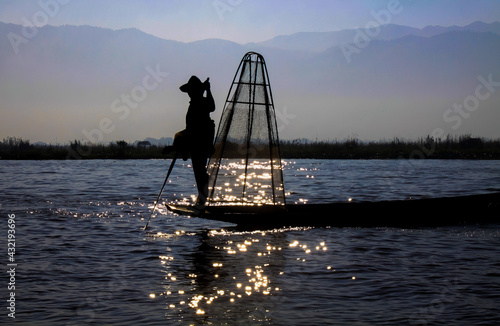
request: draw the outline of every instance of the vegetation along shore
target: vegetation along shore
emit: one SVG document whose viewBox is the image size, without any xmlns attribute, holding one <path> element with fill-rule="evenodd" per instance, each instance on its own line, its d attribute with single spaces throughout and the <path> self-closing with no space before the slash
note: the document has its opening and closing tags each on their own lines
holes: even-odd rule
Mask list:
<svg viewBox="0 0 500 326">
<path fill-rule="evenodd" d="M 342 140 L 315 141 L 302 139 L 298 140 L 281 140 L 280 145 L 282 158 L 287 159 L 424 159 L 500 159 L 500 139 L 489 139 L 473 137 L 468 135 L 453 137 L 448 137 L 444 139 L 435 139 L 428 136 L 413 140 L 404 140 L 396 138 L 390 140 L 370 141 L 363 141 L 353 138 Z M 39 143 L 31 144 L 29 140 L 15 137 L 6 137 L 0 143 L 0 159 L 7 160 L 86 159 L 156 159 L 171 158 L 173 154 L 162 155 L 163 145 L 152 144 L 147 141 L 136 142 L 132 144 L 122 141 L 113 142 L 106 144 L 98 144 L 82 143 L 76 140 L 66 144 L 51 144 Z"/>
</svg>

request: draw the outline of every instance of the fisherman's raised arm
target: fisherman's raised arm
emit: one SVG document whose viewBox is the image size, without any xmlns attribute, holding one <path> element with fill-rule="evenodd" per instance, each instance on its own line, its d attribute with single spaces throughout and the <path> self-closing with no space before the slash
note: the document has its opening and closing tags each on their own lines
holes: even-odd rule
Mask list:
<svg viewBox="0 0 500 326">
<path fill-rule="evenodd" d="M 216 108 L 214 99 L 212 95 L 210 85 L 209 78 L 207 78 L 205 82 L 203 84 L 204 87 L 206 92 L 207 106 L 207 110 L 208 108 L 209 112 L 214 112 Z"/>
</svg>

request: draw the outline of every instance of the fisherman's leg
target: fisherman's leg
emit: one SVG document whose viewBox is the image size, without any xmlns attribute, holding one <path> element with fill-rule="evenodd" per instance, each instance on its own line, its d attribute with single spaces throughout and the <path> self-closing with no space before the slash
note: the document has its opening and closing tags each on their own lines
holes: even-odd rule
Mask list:
<svg viewBox="0 0 500 326">
<path fill-rule="evenodd" d="M 184 162 L 185 161 L 189 158 L 188 149 L 187 131 L 183 130 L 181 131 L 176 133 L 174 137 L 173 145 L 167 146 L 165 146 L 162 152 L 162 154 L 166 155 L 173 151 L 177 152 L 177 155 L 183 158 Z"/>
<path fill-rule="evenodd" d="M 191 158 L 193 169 L 198 191 L 198 196 L 197 203 L 204 205 L 207 199 L 208 195 L 208 175 L 206 169 L 207 158 L 205 155 L 193 154 Z"/>
</svg>

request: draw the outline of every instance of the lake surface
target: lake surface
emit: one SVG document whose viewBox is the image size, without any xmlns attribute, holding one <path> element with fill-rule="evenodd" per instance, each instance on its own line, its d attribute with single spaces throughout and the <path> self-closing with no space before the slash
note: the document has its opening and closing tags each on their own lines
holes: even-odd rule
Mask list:
<svg viewBox="0 0 500 326">
<path fill-rule="evenodd" d="M 14 214 L 15 247 L 14 261 L 8 262 L 7 249 L 3 250 L 4 269 L 0 285 L 3 305 L 0 322 L 22 325 L 249 325 L 499 325 L 500 318 L 500 226 L 496 225 L 411 229 L 385 228 L 303 228 L 247 231 L 236 231 L 231 224 L 175 215 L 159 205 L 159 213 L 151 221 L 147 231 L 142 231 L 165 176 L 170 160 L 0 161 L 0 172 L 3 248 L 7 248 L 8 216 Z M 285 162 L 284 179 L 288 202 L 313 203 L 352 200 L 381 200 L 461 195 L 500 191 L 500 161 L 384 160 L 294 160 Z M 191 199 L 195 192 L 194 179 L 188 162 L 179 161 L 163 194 L 164 201 Z M 15 321 L 8 316 L 9 284 L 9 268 L 15 268 Z M 431 214 L 431 212 L 402 212 L 406 214 Z"/>
</svg>

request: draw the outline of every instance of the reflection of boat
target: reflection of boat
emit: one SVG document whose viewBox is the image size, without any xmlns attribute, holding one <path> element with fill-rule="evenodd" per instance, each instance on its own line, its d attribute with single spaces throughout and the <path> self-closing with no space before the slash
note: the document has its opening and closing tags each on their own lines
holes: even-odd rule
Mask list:
<svg viewBox="0 0 500 326">
<path fill-rule="evenodd" d="M 269 79 L 264 59 L 260 54 L 249 52 L 243 57 L 229 91 L 219 125 L 215 145 L 215 151 L 210 160 L 208 169 L 210 174 L 208 205 L 202 213 L 191 206 L 181 205 L 167 205 L 170 210 L 180 214 L 196 216 L 243 225 L 264 226 L 402 226 L 441 225 L 467 223 L 479 223 L 500 222 L 500 193 L 492 194 L 430 199 L 370 202 L 343 202 L 324 204 L 291 205 L 286 203 L 279 146 L 278 129 Z"/>
<path fill-rule="evenodd" d="M 342 202 L 323 204 L 286 205 L 286 208 L 271 206 L 207 206 L 204 212 L 199 212 L 191 206 L 175 205 L 168 205 L 169 210 L 183 215 L 198 216 L 209 219 L 223 221 L 237 224 L 241 226 L 266 227 L 311 226 L 358 227 L 408 227 L 495 223 L 500 223 L 500 193 L 424 199 L 369 202 Z"/>
</svg>

